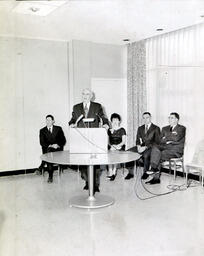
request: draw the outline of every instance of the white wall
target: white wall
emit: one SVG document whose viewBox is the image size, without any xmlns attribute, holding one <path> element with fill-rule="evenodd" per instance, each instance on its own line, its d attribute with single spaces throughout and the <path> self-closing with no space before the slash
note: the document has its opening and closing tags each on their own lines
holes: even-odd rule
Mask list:
<svg viewBox="0 0 204 256">
<path fill-rule="evenodd" d="M 95 100 L 103 104 L 106 111 L 109 117 L 112 111 L 118 112 L 122 115 L 123 121 L 123 126 L 126 127 L 127 117 L 127 98 L 126 91 L 127 83 L 126 85 L 127 63 L 127 55 L 126 46 L 103 44 L 88 42 L 74 40 L 72 45 L 73 49 L 72 51 L 73 57 L 73 103 L 75 104 L 81 101 L 81 93 L 82 89 L 87 87 L 92 89 L 95 94 Z M 119 98 L 112 96 L 117 93 Z M 120 104 L 117 102 L 120 101 Z"/>
<path fill-rule="evenodd" d="M 124 46 L 107 45 L 81 41 L 74 41 L 69 43 L 69 48 L 67 42 L 58 42 L 54 41 L 4 37 L 0 37 L 0 84 L 1 88 L 0 93 L 0 146 L 1 150 L 0 159 L 0 171 L 36 168 L 40 163 L 41 148 L 39 142 L 39 129 L 45 125 L 45 116 L 48 114 L 53 114 L 56 121 L 56 125 L 62 126 L 67 139 L 67 144 L 65 148 L 68 148 L 69 138 L 68 122 L 71 114 L 73 104 L 80 102 L 82 89 L 86 87 L 91 87 L 91 80 L 100 78 L 104 79 L 105 92 L 109 94 L 110 88 L 106 86 L 107 82 L 115 79 L 121 83 L 117 90 L 124 90 L 119 92 L 122 98 L 126 85 L 126 69 L 124 64 L 126 60 L 126 52 Z M 126 95 L 124 95 L 124 101 L 122 101 L 120 107 L 126 111 Z M 112 104 L 117 106 L 117 99 L 113 98 Z M 98 94 L 97 101 L 103 100 Z"/>
<path fill-rule="evenodd" d="M 41 153 L 41 148 L 39 144 L 39 129 L 45 125 L 45 116 L 48 114 L 53 114 L 56 120 L 56 124 L 62 126 L 67 137 L 67 126 L 69 109 L 68 92 L 68 75 L 67 52 L 67 42 L 57 42 L 42 40 L 38 40 L 11 38 L 2 37 L 0 40 L 0 83 L 1 87 L 0 98 L 0 146 L 1 150 L 0 159 L 0 171 L 34 168 L 38 166 L 40 162 L 39 157 Z"/>
<path fill-rule="evenodd" d="M 73 104 L 75 104 L 81 101 L 81 92 L 83 88 L 87 88 L 90 87 L 91 71 L 91 64 L 90 51 L 90 47 L 91 43 L 90 42 L 80 41 L 72 41 L 73 65 Z"/>
<path fill-rule="evenodd" d="M 109 120 L 110 120 L 111 114 L 114 113 L 118 113 L 121 117 L 122 119 L 121 126 L 127 130 L 127 100 L 126 102 L 127 94 L 127 85 L 126 87 L 127 82 L 126 79 L 102 79 L 98 78 L 97 80 L 96 78 L 91 80 L 92 89 L 94 92 L 96 96 L 96 101 L 101 103 L 104 107 L 105 112 Z"/>
</svg>

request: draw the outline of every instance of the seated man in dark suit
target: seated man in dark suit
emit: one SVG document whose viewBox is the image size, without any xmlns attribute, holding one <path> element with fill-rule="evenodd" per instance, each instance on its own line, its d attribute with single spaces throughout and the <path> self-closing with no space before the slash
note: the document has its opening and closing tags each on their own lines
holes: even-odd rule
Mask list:
<svg viewBox="0 0 204 256">
<path fill-rule="evenodd" d="M 151 171 L 154 172 L 153 178 L 149 181 L 145 183 L 149 184 L 156 184 L 160 183 L 160 176 L 161 162 L 164 161 L 168 160 L 172 158 L 178 158 L 183 156 L 184 146 L 185 140 L 186 128 L 178 123 L 180 118 L 178 113 L 172 112 L 169 117 L 169 124 L 171 124 L 167 126 L 162 128 L 161 136 L 159 145 L 152 148 L 150 164 L 151 164 Z"/>
<path fill-rule="evenodd" d="M 46 126 L 40 130 L 39 139 L 40 137 L 40 144 L 42 147 L 42 154 L 50 152 L 59 151 L 63 150 L 64 144 L 65 146 L 66 141 L 62 128 L 59 126 L 55 126 L 54 123 L 54 117 L 51 115 L 47 115 L 46 118 Z M 53 181 L 53 164 L 51 163 L 47 163 L 48 171 L 49 175 L 48 179 L 48 183 L 52 183 Z M 42 174 L 42 170 L 44 167 L 45 163 L 43 160 L 42 162 L 38 169 L 38 174 Z"/>
<path fill-rule="evenodd" d="M 69 126 L 73 128 L 75 127 L 82 128 L 96 128 L 100 126 L 100 125 L 108 130 L 109 126 L 108 119 L 105 117 L 101 104 L 94 102 L 91 101 L 93 95 L 92 91 L 88 88 L 87 88 L 82 91 L 82 103 L 81 103 L 74 105 L 71 119 L 69 122 Z M 95 192 L 99 192 L 99 182 L 100 172 L 99 167 L 94 167 L 97 168 L 94 172 L 94 177 L 95 175 L 94 182 L 95 180 L 94 189 Z M 84 188 L 86 191 L 88 188 L 88 184 L 87 167 L 85 166 L 80 166 L 81 176 L 86 182 Z M 88 125 L 87 125 L 83 122 L 83 118 L 92 118 L 95 120 Z"/>
<path fill-rule="evenodd" d="M 136 146 L 128 150 L 140 153 L 143 161 L 144 167 L 142 178 L 143 179 L 147 179 L 149 175 L 147 173 L 148 169 L 149 171 L 150 164 L 150 160 L 151 150 L 153 146 L 159 143 L 160 135 L 160 128 L 152 123 L 151 120 L 151 114 L 148 112 L 144 112 L 143 115 L 144 125 L 140 126 L 137 131 Z M 125 179 L 130 179 L 134 177 L 134 162 L 131 162 L 126 164 L 126 168 L 127 167 L 129 172 Z"/>
</svg>

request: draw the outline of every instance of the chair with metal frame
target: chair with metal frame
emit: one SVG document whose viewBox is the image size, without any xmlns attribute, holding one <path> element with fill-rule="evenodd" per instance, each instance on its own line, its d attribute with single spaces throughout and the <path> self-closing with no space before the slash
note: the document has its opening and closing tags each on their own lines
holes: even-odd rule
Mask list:
<svg viewBox="0 0 204 256">
<path fill-rule="evenodd" d="M 198 173 L 199 175 L 199 179 L 201 182 L 202 188 L 204 183 L 203 181 L 204 175 L 204 165 L 199 165 L 194 163 L 190 163 L 185 165 L 186 177 L 186 185 L 188 185 L 188 175 L 192 169 L 196 171 L 197 172 L 193 172 L 193 174 L 194 174 Z"/>
<path fill-rule="evenodd" d="M 172 158 L 162 163 L 162 167 L 164 168 L 168 167 L 166 168 L 169 168 L 169 172 L 170 174 L 173 169 L 174 179 L 175 181 L 176 177 L 176 172 L 180 169 L 182 169 L 183 175 L 184 177 L 185 175 L 184 162 L 183 155 L 182 157 L 176 158 Z"/>
<path fill-rule="evenodd" d="M 204 183 L 203 178 L 204 180 L 204 140 L 201 140 L 197 145 L 195 151 L 195 152 L 193 156 L 192 162 L 185 165 L 186 177 L 186 183 L 188 186 L 188 175 L 192 169 L 193 170 L 195 171 L 191 172 L 193 174 L 199 174 L 199 180 L 201 180 L 201 184 L 203 188 Z"/>
<path fill-rule="evenodd" d="M 57 166 L 58 174 L 59 177 L 61 177 L 61 175 L 63 172 L 63 170 L 62 165 L 57 164 L 53 164 L 53 167 Z M 45 171 L 45 166 L 42 168 L 42 174 L 44 177 Z M 48 164 L 45 163 L 46 166 Z"/>
</svg>

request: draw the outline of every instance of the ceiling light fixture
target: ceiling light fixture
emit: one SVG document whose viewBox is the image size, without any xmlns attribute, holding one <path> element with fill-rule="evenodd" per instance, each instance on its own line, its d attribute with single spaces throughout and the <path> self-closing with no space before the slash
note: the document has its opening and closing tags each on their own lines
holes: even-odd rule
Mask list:
<svg viewBox="0 0 204 256">
<path fill-rule="evenodd" d="M 123 39 L 124 42 L 129 42 L 131 40 L 129 39 Z"/>
<path fill-rule="evenodd" d="M 159 28 L 157 29 L 155 30 L 157 31 L 163 31 L 165 29 Z"/>
<path fill-rule="evenodd" d="M 20 1 L 18 0 L 18 4 L 14 7 L 12 11 L 17 13 L 41 16 L 46 16 L 61 6 L 67 3 L 67 1 L 61 0 L 55 1 L 57 0 L 51 1 L 47 1 L 49 0 L 43 1 L 44 0 L 28 1 Z"/>
<path fill-rule="evenodd" d="M 201 18 L 204 18 L 204 15 L 200 15 Z"/>
<path fill-rule="evenodd" d="M 35 13 L 41 10 L 39 9 L 41 8 L 34 7 L 30 7 L 29 10 Z"/>
</svg>

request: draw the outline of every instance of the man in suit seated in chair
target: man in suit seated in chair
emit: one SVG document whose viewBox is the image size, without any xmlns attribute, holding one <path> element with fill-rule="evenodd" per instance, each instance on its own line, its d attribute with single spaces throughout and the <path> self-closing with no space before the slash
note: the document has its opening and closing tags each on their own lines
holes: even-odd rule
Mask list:
<svg viewBox="0 0 204 256">
<path fill-rule="evenodd" d="M 150 164 L 151 164 L 151 170 L 154 174 L 152 179 L 149 181 L 145 183 L 147 184 L 156 184 L 160 183 L 161 166 L 161 162 L 168 160 L 172 158 L 179 158 L 183 156 L 184 146 L 185 140 L 186 128 L 178 123 L 180 118 L 178 113 L 174 112 L 171 112 L 169 118 L 169 125 L 162 128 L 161 136 L 160 140 L 160 144 L 152 148 Z"/>
<path fill-rule="evenodd" d="M 142 179 L 147 179 L 149 175 L 147 173 L 148 170 L 149 172 L 151 151 L 153 146 L 154 145 L 158 144 L 160 139 L 160 128 L 152 123 L 151 120 L 151 114 L 148 112 L 144 112 L 143 115 L 144 125 L 140 126 L 137 131 L 136 142 L 136 147 L 131 148 L 127 151 L 132 151 L 137 152 L 140 154 L 143 161 L 144 167 L 143 176 L 142 174 Z M 134 162 L 131 162 L 126 164 L 126 168 L 129 170 L 128 174 L 125 178 L 126 180 L 134 177 Z M 138 164 L 141 160 L 140 158 L 140 160 L 135 163 Z"/>
<path fill-rule="evenodd" d="M 41 129 L 40 130 L 39 138 L 40 140 L 40 144 L 42 148 L 42 152 L 43 154 L 45 153 L 59 151 L 63 150 L 64 144 L 65 146 L 66 141 L 62 128 L 59 126 L 55 126 L 54 123 L 54 117 L 51 115 L 47 115 L 46 118 L 46 126 Z M 47 166 L 49 175 L 48 179 L 48 183 L 52 183 L 53 181 L 53 164 L 51 163 L 47 163 Z M 36 170 L 36 174 L 42 174 L 42 170 L 44 167 L 45 163 L 43 160 L 37 171 Z"/>
</svg>

